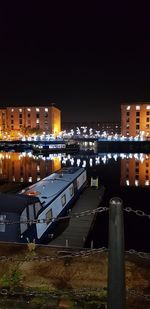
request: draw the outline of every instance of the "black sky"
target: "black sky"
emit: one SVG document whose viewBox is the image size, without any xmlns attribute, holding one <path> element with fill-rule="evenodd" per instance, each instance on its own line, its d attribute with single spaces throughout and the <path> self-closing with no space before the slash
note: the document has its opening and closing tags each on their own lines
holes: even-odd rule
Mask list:
<svg viewBox="0 0 150 309">
<path fill-rule="evenodd" d="M 92 120 L 109 121 L 119 120 L 120 114 L 120 102 L 150 100 L 150 23 L 149 8 L 142 4 L 138 6 L 136 2 L 132 6 L 126 2 L 103 1 L 91 1 L 89 6 L 86 1 L 78 3 L 74 1 L 41 1 L 31 1 L 6 1 L 0 4 L 0 105 L 31 104 L 41 104 L 45 105 L 49 102 L 54 102 L 62 111 L 62 117 L 63 121 Z"/>
</svg>

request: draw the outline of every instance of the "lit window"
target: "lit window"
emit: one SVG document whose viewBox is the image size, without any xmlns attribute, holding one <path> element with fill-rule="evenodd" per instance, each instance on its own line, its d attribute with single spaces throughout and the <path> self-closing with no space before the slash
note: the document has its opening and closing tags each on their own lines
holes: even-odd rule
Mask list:
<svg viewBox="0 0 150 309">
<path fill-rule="evenodd" d="M 31 175 L 28 179 L 29 182 L 32 182 L 32 178 Z"/>
<path fill-rule="evenodd" d="M 139 181 L 137 180 L 135 180 L 135 186 L 138 186 L 139 185 Z"/>
<path fill-rule="evenodd" d="M 145 186 L 149 186 L 149 180 L 146 180 L 145 182 Z"/>
<path fill-rule="evenodd" d="M 22 111 L 22 109 L 19 109 L 20 114 Z"/>
<path fill-rule="evenodd" d="M 22 176 L 20 179 L 20 182 L 23 182 L 24 180 Z"/>
<path fill-rule="evenodd" d="M 11 109 L 11 112 L 14 112 L 14 109 Z"/>
<path fill-rule="evenodd" d="M 66 203 L 66 195 L 65 194 L 61 197 L 61 201 L 63 207 Z"/>
<path fill-rule="evenodd" d="M 45 108 L 45 112 L 48 112 L 48 108 Z"/>
<path fill-rule="evenodd" d="M 140 105 L 137 105 L 136 108 L 136 110 L 140 110 Z"/>
<path fill-rule="evenodd" d="M 31 111 L 31 108 L 27 108 L 27 111 Z"/>
<path fill-rule="evenodd" d="M 37 181 L 41 181 L 39 180 L 41 179 L 39 175 L 37 178 Z"/>
<path fill-rule="evenodd" d="M 39 124 L 39 119 L 36 119 L 36 123 Z"/>
<path fill-rule="evenodd" d="M 126 180 L 126 185 L 129 186 L 129 180 Z"/>
<path fill-rule="evenodd" d="M 37 165 L 37 171 L 40 171 L 40 167 L 41 166 Z"/>
<path fill-rule="evenodd" d="M 46 224 L 48 225 L 50 222 L 52 218 L 52 209 L 50 209 L 46 214 Z"/>
<path fill-rule="evenodd" d="M 2 222 L 5 220 L 6 220 L 6 215 L 0 215 L 0 222 L 1 220 L 0 225 L 0 232 L 5 232 L 5 226 L 6 228 L 5 223 Z"/>
<path fill-rule="evenodd" d="M 126 110 L 130 110 L 131 106 L 127 106 Z"/>
<path fill-rule="evenodd" d="M 146 108 L 148 110 L 150 110 L 150 105 L 147 105 Z"/>
<path fill-rule="evenodd" d="M 41 110 L 38 108 L 36 108 L 36 112 L 39 112 Z"/>
</svg>

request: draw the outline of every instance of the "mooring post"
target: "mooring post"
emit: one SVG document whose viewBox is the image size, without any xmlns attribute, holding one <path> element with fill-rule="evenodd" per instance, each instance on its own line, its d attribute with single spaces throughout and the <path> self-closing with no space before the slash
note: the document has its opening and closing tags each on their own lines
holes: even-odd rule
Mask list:
<svg viewBox="0 0 150 309">
<path fill-rule="evenodd" d="M 109 234 L 108 257 L 108 294 L 107 309 L 125 309 L 125 305 L 126 301 L 125 300 L 126 296 L 125 289 L 125 269 L 124 246 L 124 233 L 123 210 L 123 204 L 121 198 L 115 197 L 110 200 L 109 207 Z"/>
</svg>

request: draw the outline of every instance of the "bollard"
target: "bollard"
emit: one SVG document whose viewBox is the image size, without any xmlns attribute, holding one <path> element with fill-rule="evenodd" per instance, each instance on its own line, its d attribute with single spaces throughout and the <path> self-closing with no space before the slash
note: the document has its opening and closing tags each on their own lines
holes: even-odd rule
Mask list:
<svg viewBox="0 0 150 309">
<path fill-rule="evenodd" d="M 108 257 L 108 292 L 107 309 L 125 309 L 125 270 L 124 247 L 124 234 L 123 211 L 123 204 L 121 198 L 115 197 L 110 200 L 109 207 L 109 234 Z"/>
</svg>

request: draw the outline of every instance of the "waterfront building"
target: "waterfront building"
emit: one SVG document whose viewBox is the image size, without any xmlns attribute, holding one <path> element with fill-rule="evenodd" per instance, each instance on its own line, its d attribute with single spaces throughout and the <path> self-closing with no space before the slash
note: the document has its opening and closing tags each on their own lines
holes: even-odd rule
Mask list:
<svg viewBox="0 0 150 309">
<path fill-rule="evenodd" d="M 40 132 L 38 131 L 45 132 L 51 134 L 58 134 L 61 130 L 61 111 L 57 108 L 51 105 L 52 106 L 42 106 L 34 107 L 36 106 L 26 107 L 21 106 L 17 107 L 12 107 L 0 108 L 0 131 L 9 133 L 12 132 L 18 132 L 35 131 Z"/>
<path fill-rule="evenodd" d="M 132 137 L 138 136 L 149 139 L 150 137 L 150 101 L 149 103 L 143 102 L 139 102 L 141 103 L 122 104 L 121 107 L 121 134 L 125 136 L 134 136 Z"/>
</svg>

